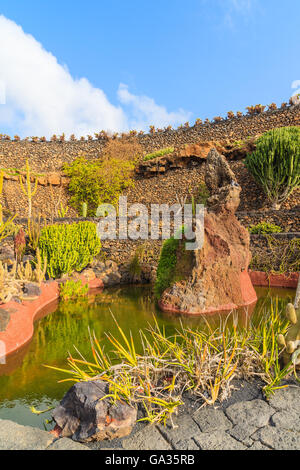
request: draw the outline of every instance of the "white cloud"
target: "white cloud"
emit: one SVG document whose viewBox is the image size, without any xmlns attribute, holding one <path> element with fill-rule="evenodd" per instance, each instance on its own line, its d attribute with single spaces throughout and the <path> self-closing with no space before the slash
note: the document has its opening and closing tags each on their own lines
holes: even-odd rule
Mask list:
<svg viewBox="0 0 300 470">
<path fill-rule="evenodd" d="M 117 106 L 111 104 L 102 89 L 93 87 L 86 78 L 74 79 L 69 72 L 66 66 L 59 64 L 56 58 L 49 52 L 30 34 L 25 34 L 21 27 L 14 22 L 0 14 L 0 82 L 4 83 L 6 91 L 6 104 L 0 106 L 0 127 L 9 126 L 22 136 L 29 135 L 44 135 L 49 136 L 54 133 L 59 134 L 64 132 L 68 135 L 72 133 L 79 135 L 92 134 L 102 129 L 114 131 L 126 130 L 134 125 L 138 129 L 145 129 L 151 124 L 158 126 L 169 124 L 178 124 L 188 119 L 189 113 L 180 110 L 176 112 L 169 112 L 162 106 L 157 105 L 151 98 L 132 95 L 126 85 L 121 85 L 117 93 L 121 103 L 126 105 L 126 113 L 121 105 Z"/>
<path fill-rule="evenodd" d="M 157 105 L 153 99 L 146 96 L 137 96 L 130 93 L 127 85 L 121 83 L 119 87 L 118 94 L 119 100 L 123 105 L 131 107 L 131 114 L 130 127 L 138 129 L 143 127 L 143 123 L 146 116 L 148 123 L 154 123 L 155 121 L 157 127 L 162 127 L 170 125 L 175 125 L 179 123 L 186 122 L 191 116 L 192 114 L 180 109 L 176 112 L 168 112 L 165 107 Z"/>
<path fill-rule="evenodd" d="M 237 14 L 240 18 L 242 16 L 246 20 L 247 20 L 254 7 L 256 3 L 256 0 L 219 0 L 221 5 L 225 9 L 225 13 L 224 20 L 226 25 L 230 28 L 234 28 L 236 21 Z"/>
</svg>

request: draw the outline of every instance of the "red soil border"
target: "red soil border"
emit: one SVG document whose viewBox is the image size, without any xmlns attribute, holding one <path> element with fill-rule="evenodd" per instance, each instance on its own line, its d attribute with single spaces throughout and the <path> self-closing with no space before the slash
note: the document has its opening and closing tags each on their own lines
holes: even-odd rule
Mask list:
<svg viewBox="0 0 300 470">
<path fill-rule="evenodd" d="M 294 272 L 286 274 L 268 274 L 264 272 L 256 271 L 249 271 L 249 273 L 253 286 L 272 287 L 297 288 L 298 279 L 299 279 L 299 272 Z"/>
<path fill-rule="evenodd" d="M 59 298 L 59 284 L 55 281 L 46 282 L 41 285 L 41 290 L 42 292 L 38 299 L 31 301 L 23 301 L 21 304 L 13 301 L 0 305 L 0 309 L 10 309 L 14 311 L 11 314 L 10 320 L 6 330 L 0 333 L 0 340 L 5 344 L 5 353 L 6 357 L 17 351 L 27 344 L 32 338 L 34 331 L 34 322 L 38 317 L 40 312 L 48 305 Z M 96 278 L 88 282 L 85 277 L 80 276 L 84 284 L 88 283 L 90 289 L 99 288 L 104 288 L 102 280 Z"/>
</svg>

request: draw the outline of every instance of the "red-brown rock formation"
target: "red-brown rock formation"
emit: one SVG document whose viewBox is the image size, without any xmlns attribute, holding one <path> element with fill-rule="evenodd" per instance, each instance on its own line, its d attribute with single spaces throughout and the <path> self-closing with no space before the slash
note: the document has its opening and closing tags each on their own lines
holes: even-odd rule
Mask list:
<svg viewBox="0 0 300 470">
<path fill-rule="evenodd" d="M 249 305 L 257 300 L 257 297 L 248 273 L 248 267 L 251 256 L 249 248 L 250 238 L 248 231 L 240 224 L 235 215 L 236 210 L 239 204 L 239 196 L 241 189 L 237 182 L 224 157 L 220 155 L 213 149 L 207 156 L 206 183 L 212 194 L 208 201 L 208 208 L 205 212 L 204 223 L 204 243 L 201 249 L 192 252 L 193 263 L 190 267 L 190 275 L 165 290 L 160 300 L 160 306 L 164 310 L 190 314 L 206 313 L 223 310 L 231 310 L 238 307 Z"/>
</svg>

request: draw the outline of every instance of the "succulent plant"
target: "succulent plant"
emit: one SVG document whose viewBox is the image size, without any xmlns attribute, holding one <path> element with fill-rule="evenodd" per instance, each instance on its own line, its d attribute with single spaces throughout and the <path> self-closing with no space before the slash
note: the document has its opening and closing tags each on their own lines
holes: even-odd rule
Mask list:
<svg viewBox="0 0 300 470">
<path fill-rule="evenodd" d="M 286 316 L 290 323 L 290 325 L 285 336 L 281 334 L 278 337 L 278 344 L 286 349 L 283 352 L 283 360 L 285 365 L 291 361 L 296 367 L 296 368 L 300 368 L 300 310 L 295 308 L 293 304 L 289 303 L 286 308 Z"/>
</svg>

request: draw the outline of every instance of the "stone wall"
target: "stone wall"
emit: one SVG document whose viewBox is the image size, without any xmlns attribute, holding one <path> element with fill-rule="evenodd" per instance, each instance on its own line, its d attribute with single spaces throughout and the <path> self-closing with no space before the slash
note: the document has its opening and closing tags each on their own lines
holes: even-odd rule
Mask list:
<svg viewBox="0 0 300 470">
<path fill-rule="evenodd" d="M 227 140 L 234 141 L 243 139 L 249 136 L 255 136 L 276 127 L 295 125 L 300 125 L 300 105 L 265 112 L 257 115 L 246 115 L 239 118 L 225 119 L 220 122 L 196 125 L 192 127 L 185 127 L 174 130 L 167 130 L 145 135 L 136 136 L 146 153 L 163 148 L 172 146 L 176 148 L 190 143 Z M 63 163 L 73 161 L 78 155 L 82 154 L 91 159 L 99 157 L 107 141 L 104 137 L 100 140 L 82 141 L 48 142 L 12 141 L 0 140 L 0 168 L 23 168 L 28 157 L 32 169 L 40 173 L 54 173 L 60 170 Z"/>
</svg>

